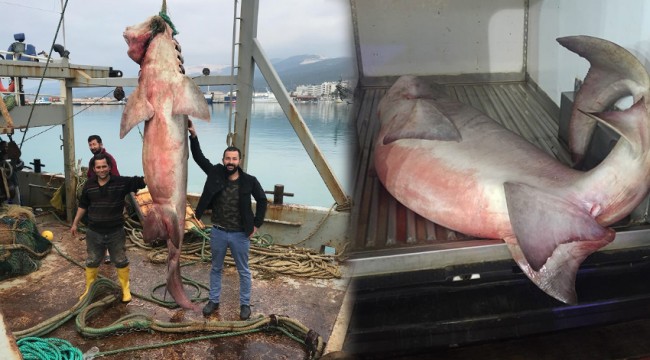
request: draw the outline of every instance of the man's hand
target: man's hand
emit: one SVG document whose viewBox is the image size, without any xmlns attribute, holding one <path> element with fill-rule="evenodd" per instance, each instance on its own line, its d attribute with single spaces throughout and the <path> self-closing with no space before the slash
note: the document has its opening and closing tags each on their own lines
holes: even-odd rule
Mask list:
<svg viewBox="0 0 650 360">
<path fill-rule="evenodd" d="M 196 137 L 196 131 L 191 120 L 190 121 L 188 117 L 188 130 L 192 138 Z"/>
<path fill-rule="evenodd" d="M 257 231 L 258 229 L 255 225 L 254 228 L 251 234 L 249 234 L 249 238 L 250 240 Z"/>
<path fill-rule="evenodd" d="M 81 219 L 82 219 L 86 212 L 86 209 L 79 207 L 76 214 L 74 219 L 71 225 L 70 231 L 73 236 L 77 236 L 78 234 L 78 224 Z"/>
</svg>

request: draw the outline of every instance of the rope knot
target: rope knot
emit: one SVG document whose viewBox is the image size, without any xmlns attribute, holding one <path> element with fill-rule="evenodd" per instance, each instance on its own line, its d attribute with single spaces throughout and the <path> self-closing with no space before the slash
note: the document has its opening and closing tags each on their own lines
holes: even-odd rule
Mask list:
<svg viewBox="0 0 650 360">
<path fill-rule="evenodd" d="M 269 326 L 278 327 L 279 325 L 279 320 L 277 316 L 278 315 L 272 314 L 270 316 L 269 314 L 270 321 Z"/>
</svg>

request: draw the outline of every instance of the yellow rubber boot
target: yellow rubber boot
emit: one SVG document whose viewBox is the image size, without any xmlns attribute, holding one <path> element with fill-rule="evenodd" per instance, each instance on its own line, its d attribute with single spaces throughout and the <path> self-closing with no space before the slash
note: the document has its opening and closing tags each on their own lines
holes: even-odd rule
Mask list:
<svg viewBox="0 0 650 360">
<path fill-rule="evenodd" d="M 86 285 L 85 292 L 80 296 L 80 300 L 84 298 L 87 294 L 93 282 L 97 279 L 98 273 L 98 268 L 92 268 L 86 267 L 85 269 Z"/>
<path fill-rule="evenodd" d="M 117 268 L 118 279 L 120 283 L 122 290 L 123 295 L 122 302 L 127 303 L 131 301 L 131 295 L 129 285 L 130 287 L 129 278 L 129 265 L 123 268 Z"/>
</svg>

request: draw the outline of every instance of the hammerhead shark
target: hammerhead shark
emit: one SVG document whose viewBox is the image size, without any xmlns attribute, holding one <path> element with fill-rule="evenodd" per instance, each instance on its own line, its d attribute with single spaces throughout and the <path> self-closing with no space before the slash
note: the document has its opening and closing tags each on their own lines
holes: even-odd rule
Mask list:
<svg viewBox="0 0 650 360">
<path fill-rule="evenodd" d="M 642 64 L 627 50 L 606 40 L 585 36 L 572 36 L 557 39 L 560 44 L 588 60 L 591 66 L 574 104 L 570 140 L 574 160 L 580 161 L 596 122 L 600 122 L 620 134 L 620 139 L 605 159 L 593 169 L 584 172 L 565 165 L 472 107 L 452 99 L 440 88 L 414 76 L 404 76 L 398 79 L 379 103 L 380 130 L 375 144 L 374 162 L 378 177 L 385 187 L 398 201 L 425 218 L 456 231 L 479 238 L 504 239 L 518 267 L 544 292 L 565 303 L 576 304 L 575 278 L 579 267 L 586 257 L 614 240 L 616 232 L 609 226 L 628 215 L 648 193 L 650 182 L 649 76 Z M 633 96 L 634 104 L 623 111 L 603 111 L 624 96 Z"/>
<path fill-rule="evenodd" d="M 181 307 L 197 311 L 198 307 L 189 300 L 183 289 L 180 273 L 180 250 L 183 239 L 187 201 L 186 197 L 188 146 L 188 115 L 209 121 L 210 116 L 206 101 L 198 86 L 188 77 L 184 75 L 180 53 L 180 47 L 173 37 L 171 28 L 162 16 L 152 16 L 141 24 L 127 27 L 123 34 L 128 46 L 128 56 L 141 66 L 138 85 L 129 98 L 122 116 L 120 132 L 121 139 L 138 123 L 145 121 L 142 157 L 145 178 L 153 203 L 143 225 L 143 238 L 148 243 L 160 240 L 166 241 L 169 253 L 168 261 L 167 290 Z"/>
</svg>

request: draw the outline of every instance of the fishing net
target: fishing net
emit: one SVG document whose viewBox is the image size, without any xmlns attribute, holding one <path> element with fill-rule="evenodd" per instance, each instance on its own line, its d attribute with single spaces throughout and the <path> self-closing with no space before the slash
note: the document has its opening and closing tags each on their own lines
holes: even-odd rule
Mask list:
<svg viewBox="0 0 650 360">
<path fill-rule="evenodd" d="M 8 111 L 11 111 L 16 105 L 16 103 L 15 96 L 11 95 L 6 95 L 8 96 L 4 96 L 3 99 L 7 108 Z"/>
<path fill-rule="evenodd" d="M 51 243 L 39 234 L 33 215 L 30 210 L 20 206 L 10 205 L 4 205 L 0 207 L 0 281 L 13 277 L 28 274 L 36 270 L 40 267 L 42 258 L 49 253 L 51 247 Z"/>
</svg>

